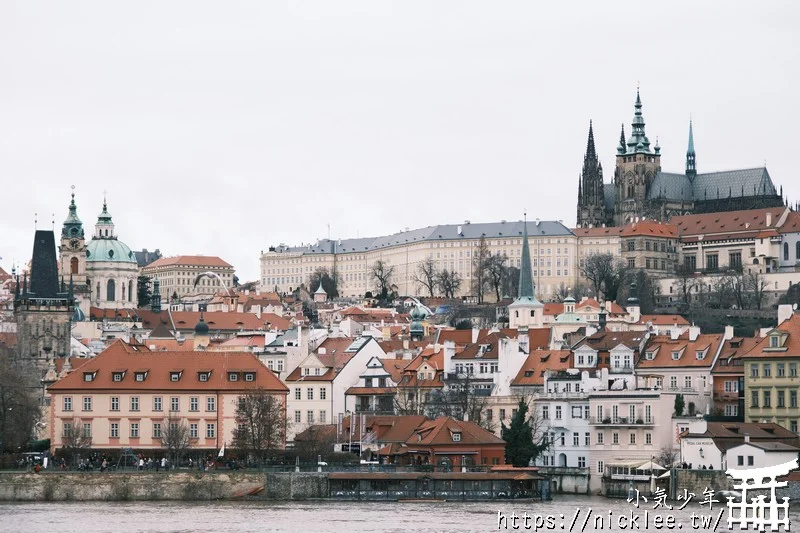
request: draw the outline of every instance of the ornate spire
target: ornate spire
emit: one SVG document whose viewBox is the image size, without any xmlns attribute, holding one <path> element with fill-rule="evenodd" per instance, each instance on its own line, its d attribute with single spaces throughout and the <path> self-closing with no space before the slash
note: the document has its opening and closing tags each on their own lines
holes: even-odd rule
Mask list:
<svg viewBox="0 0 800 533">
<path fill-rule="evenodd" d="M 596 160 L 597 158 L 593 133 L 593 129 L 592 120 L 590 119 L 588 138 L 587 142 L 587 146 L 585 156 L 585 160 L 589 159 Z"/>
<path fill-rule="evenodd" d="M 523 227 L 523 244 L 518 287 L 518 300 L 527 299 L 535 300 L 535 286 L 533 281 L 530 252 L 528 240 L 527 225 L 527 216 L 525 215 Z"/>
<path fill-rule="evenodd" d="M 649 140 L 646 136 L 645 131 L 645 123 L 642 112 L 642 105 L 638 86 L 637 89 L 637 95 L 635 105 L 635 111 L 632 123 L 632 131 L 631 136 L 627 143 L 626 153 L 630 154 L 637 153 L 651 153 Z"/>
<path fill-rule="evenodd" d="M 593 124 L 590 120 L 586 151 L 584 157 L 584 162 L 579 183 L 578 225 L 584 227 L 602 225 L 605 209 L 605 204 L 602 168 L 598 160 L 593 132 Z"/>
<path fill-rule="evenodd" d="M 623 155 L 626 151 L 626 139 L 625 137 L 624 122 L 621 126 L 621 132 L 619 142 L 617 149 L 618 154 Z"/>
<path fill-rule="evenodd" d="M 75 186 L 72 185 L 71 200 L 68 210 L 68 216 L 65 220 L 62 227 L 62 237 L 83 237 L 84 233 L 82 222 L 77 214 L 77 209 L 75 201 Z"/>
<path fill-rule="evenodd" d="M 696 177 L 696 156 L 694 144 L 693 133 L 693 126 L 691 118 L 690 120 L 689 135 L 688 146 L 686 156 L 686 174 L 689 179 L 692 180 Z"/>
</svg>

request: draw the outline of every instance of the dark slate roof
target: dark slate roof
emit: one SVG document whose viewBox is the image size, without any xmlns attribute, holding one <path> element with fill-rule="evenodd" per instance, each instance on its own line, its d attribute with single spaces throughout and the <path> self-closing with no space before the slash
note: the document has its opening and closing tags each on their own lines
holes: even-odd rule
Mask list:
<svg viewBox="0 0 800 533">
<path fill-rule="evenodd" d="M 297 247 L 276 247 L 275 251 L 281 253 L 290 252 L 310 254 L 322 254 L 367 251 L 415 242 L 466 239 L 478 239 L 483 236 L 487 238 L 510 237 L 523 237 L 523 221 L 510 221 L 508 222 L 480 223 L 472 223 L 431 226 L 374 238 L 364 238 L 336 240 L 323 239 L 312 245 Z M 527 222 L 527 232 L 530 237 L 571 235 L 572 231 L 560 222 L 554 221 Z"/>
<path fill-rule="evenodd" d="M 609 211 L 613 211 L 615 207 L 616 196 L 615 187 L 613 183 L 604 183 L 603 187 L 604 197 L 605 209 Z"/>
<path fill-rule="evenodd" d="M 656 175 L 648 194 L 648 199 L 657 199 L 661 198 L 676 201 L 693 201 L 714 200 L 718 198 L 726 198 L 730 195 L 734 197 L 772 195 L 778 194 L 765 166 L 756 168 L 697 174 L 693 182 L 684 174 L 660 172 Z"/>
<path fill-rule="evenodd" d="M 153 252 L 148 251 L 146 248 L 141 251 L 133 251 L 134 255 L 139 268 L 141 268 L 150 264 L 158 259 L 162 257 L 162 255 L 159 249 L 157 249 Z"/>
<path fill-rule="evenodd" d="M 57 258 L 54 232 L 49 230 L 36 230 L 31 265 L 29 291 L 35 298 L 57 298 L 61 296 L 59 283 Z"/>
<path fill-rule="evenodd" d="M 693 198 L 693 188 L 692 183 L 686 175 L 674 173 L 659 172 L 654 179 L 648 195 L 648 199 L 662 198 L 681 201 L 691 202 Z M 701 178 L 698 174 L 697 179 Z"/>
</svg>

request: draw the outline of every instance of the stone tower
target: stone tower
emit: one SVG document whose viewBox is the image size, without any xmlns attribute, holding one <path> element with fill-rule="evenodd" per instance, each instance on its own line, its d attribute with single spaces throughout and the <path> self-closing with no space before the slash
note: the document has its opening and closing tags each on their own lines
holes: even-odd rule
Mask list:
<svg viewBox="0 0 800 533">
<path fill-rule="evenodd" d="M 58 266 L 54 231 L 36 230 L 31 265 L 30 280 L 25 276 L 21 286 L 17 282 L 17 290 L 15 294 L 14 309 L 17 325 L 18 343 L 18 357 L 24 361 L 31 361 L 44 371 L 49 361 L 54 358 L 68 356 L 71 349 L 71 318 L 73 314 L 75 301 L 71 284 L 69 288 L 64 285 L 63 277 L 59 285 Z"/>
<path fill-rule="evenodd" d="M 686 165 L 685 172 L 687 177 L 693 182 L 697 175 L 696 162 L 696 155 L 694 146 L 693 131 L 692 121 L 690 119 L 688 146 L 686 156 Z"/>
<path fill-rule="evenodd" d="M 647 195 L 654 178 L 661 168 L 660 159 L 660 149 L 657 142 L 653 149 L 645 133 L 645 123 L 642 113 L 642 102 L 637 88 L 637 94 L 631 135 L 626 142 L 623 136 L 617 149 L 616 166 L 614 178 L 615 198 L 614 224 L 621 226 L 644 214 Z"/>
<path fill-rule="evenodd" d="M 90 303 L 89 292 L 89 281 L 86 266 L 86 243 L 83 225 L 77 214 L 75 199 L 74 186 L 69 207 L 68 215 L 63 224 L 58 248 L 59 256 L 59 274 L 62 279 L 72 279 L 74 284 L 74 294 L 83 314 L 88 316 Z"/>
<path fill-rule="evenodd" d="M 579 181 L 577 223 L 579 227 L 600 227 L 606 222 L 605 213 L 605 203 L 602 166 L 598 160 L 593 133 L 592 122 L 590 121 L 587 144 L 582 171 Z"/>
</svg>

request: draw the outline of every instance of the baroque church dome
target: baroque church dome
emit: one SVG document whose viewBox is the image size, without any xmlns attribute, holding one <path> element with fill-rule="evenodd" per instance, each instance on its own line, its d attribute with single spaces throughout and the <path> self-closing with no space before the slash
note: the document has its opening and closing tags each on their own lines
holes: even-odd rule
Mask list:
<svg viewBox="0 0 800 533">
<path fill-rule="evenodd" d="M 137 262 L 134 254 L 126 244 L 118 240 L 114 231 L 114 226 L 111 216 L 108 211 L 106 202 L 104 201 L 103 208 L 95 227 L 95 233 L 86 247 L 87 263 L 102 262 L 130 263 L 137 264 Z"/>
</svg>

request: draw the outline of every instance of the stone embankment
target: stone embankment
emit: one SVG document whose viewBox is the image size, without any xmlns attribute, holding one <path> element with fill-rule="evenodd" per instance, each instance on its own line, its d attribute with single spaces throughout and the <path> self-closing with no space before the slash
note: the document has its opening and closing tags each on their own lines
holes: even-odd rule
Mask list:
<svg viewBox="0 0 800 533">
<path fill-rule="evenodd" d="M 323 473 L 282 473 L 214 472 L 208 473 L 190 472 L 150 473 L 100 473 L 50 472 L 37 474 L 29 473 L 0 473 L 0 501 L 105 501 L 167 500 L 193 501 L 251 499 L 276 500 L 301 500 L 329 497 L 328 475 Z"/>
</svg>

